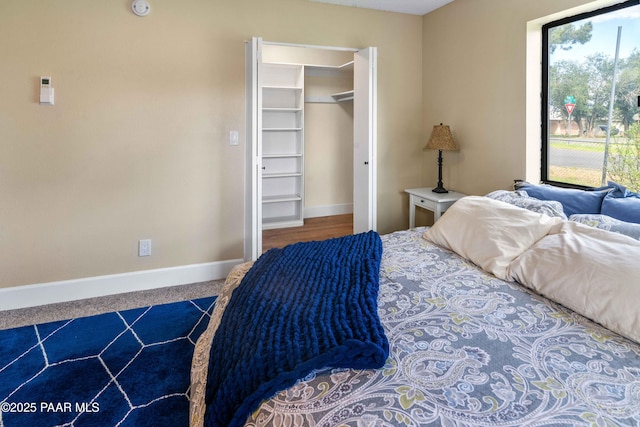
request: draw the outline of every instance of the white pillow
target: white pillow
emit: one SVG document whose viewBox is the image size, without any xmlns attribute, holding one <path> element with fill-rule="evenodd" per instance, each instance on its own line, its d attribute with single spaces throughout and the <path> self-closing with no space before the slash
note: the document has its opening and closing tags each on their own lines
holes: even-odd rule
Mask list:
<svg viewBox="0 0 640 427">
<path fill-rule="evenodd" d="M 509 268 L 509 275 L 512 279 L 630 339 L 640 343 L 640 308 L 637 303 L 640 293 L 640 242 L 626 236 L 594 228 L 578 223 L 567 221 L 563 225 L 559 233 L 546 236 L 512 262 Z"/>
<path fill-rule="evenodd" d="M 455 202 L 436 223 L 423 234 L 424 238 L 438 245 L 453 251 L 501 279 L 508 279 L 507 270 L 510 263 L 525 250 L 554 229 L 558 230 L 562 222 L 561 219 L 529 211 L 501 201 L 479 196 L 468 196 Z"/>
</svg>

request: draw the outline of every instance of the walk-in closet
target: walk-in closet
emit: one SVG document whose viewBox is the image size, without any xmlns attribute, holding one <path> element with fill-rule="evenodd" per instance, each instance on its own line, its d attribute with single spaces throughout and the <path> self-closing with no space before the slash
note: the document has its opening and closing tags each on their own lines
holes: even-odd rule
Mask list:
<svg viewBox="0 0 640 427">
<path fill-rule="evenodd" d="M 247 208 L 245 257 L 255 259 L 262 251 L 262 230 L 269 230 L 303 226 L 305 218 L 314 218 L 353 213 L 353 232 L 375 229 L 375 108 L 376 52 L 374 48 L 359 49 L 262 42 L 261 38 L 255 38 L 247 44 L 247 183 L 246 194 Z"/>
</svg>

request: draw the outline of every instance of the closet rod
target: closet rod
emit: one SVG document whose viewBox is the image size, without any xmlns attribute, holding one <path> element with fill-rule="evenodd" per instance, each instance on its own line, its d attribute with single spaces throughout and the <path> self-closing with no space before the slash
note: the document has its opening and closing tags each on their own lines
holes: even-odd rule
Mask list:
<svg viewBox="0 0 640 427">
<path fill-rule="evenodd" d="M 320 49 L 338 51 L 344 51 L 357 52 L 361 50 L 356 48 L 339 47 L 327 46 L 316 45 L 300 44 L 289 43 L 277 42 L 273 42 L 263 41 L 263 45 L 270 45 L 292 47 L 305 48 Z"/>
</svg>

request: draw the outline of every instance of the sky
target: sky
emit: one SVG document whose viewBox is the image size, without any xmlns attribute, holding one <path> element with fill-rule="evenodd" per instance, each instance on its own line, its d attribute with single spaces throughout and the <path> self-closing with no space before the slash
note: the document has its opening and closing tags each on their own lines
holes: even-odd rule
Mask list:
<svg viewBox="0 0 640 427">
<path fill-rule="evenodd" d="M 584 45 L 577 44 L 573 45 L 572 49 L 567 51 L 557 48 L 551 58 L 552 63 L 558 60 L 583 60 L 586 56 L 597 52 L 605 54 L 613 59 L 615 56 L 618 26 L 622 26 L 620 49 L 619 57 L 624 58 L 628 57 L 635 47 L 640 51 L 640 5 L 624 9 L 602 16 L 593 17 L 584 21 L 579 21 L 573 25 L 579 27 L 582 22 L 592 21 L 593 25 L 592 39 Z"/>
</svg>

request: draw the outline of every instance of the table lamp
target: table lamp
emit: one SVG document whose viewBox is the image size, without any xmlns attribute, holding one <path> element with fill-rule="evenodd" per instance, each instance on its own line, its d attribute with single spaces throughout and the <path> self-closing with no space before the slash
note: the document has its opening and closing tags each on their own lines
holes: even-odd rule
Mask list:
<svg viewBox="0 0 640 427">
<path fill-rule="evenodd" d="M 433 149 L 438 149 L 438 182 L 437 187 L 431 190 L 436 193 L 448 193 L 448 191 L 444 188 L 442 180 L 442 150 L 451 151 L 458 151 L 459 149 L 453 139 L 449 126 L 441 124 L 439 125 L 434 125 L 430 138 L 425 146 L 422 150 Z"/>
</svg>

